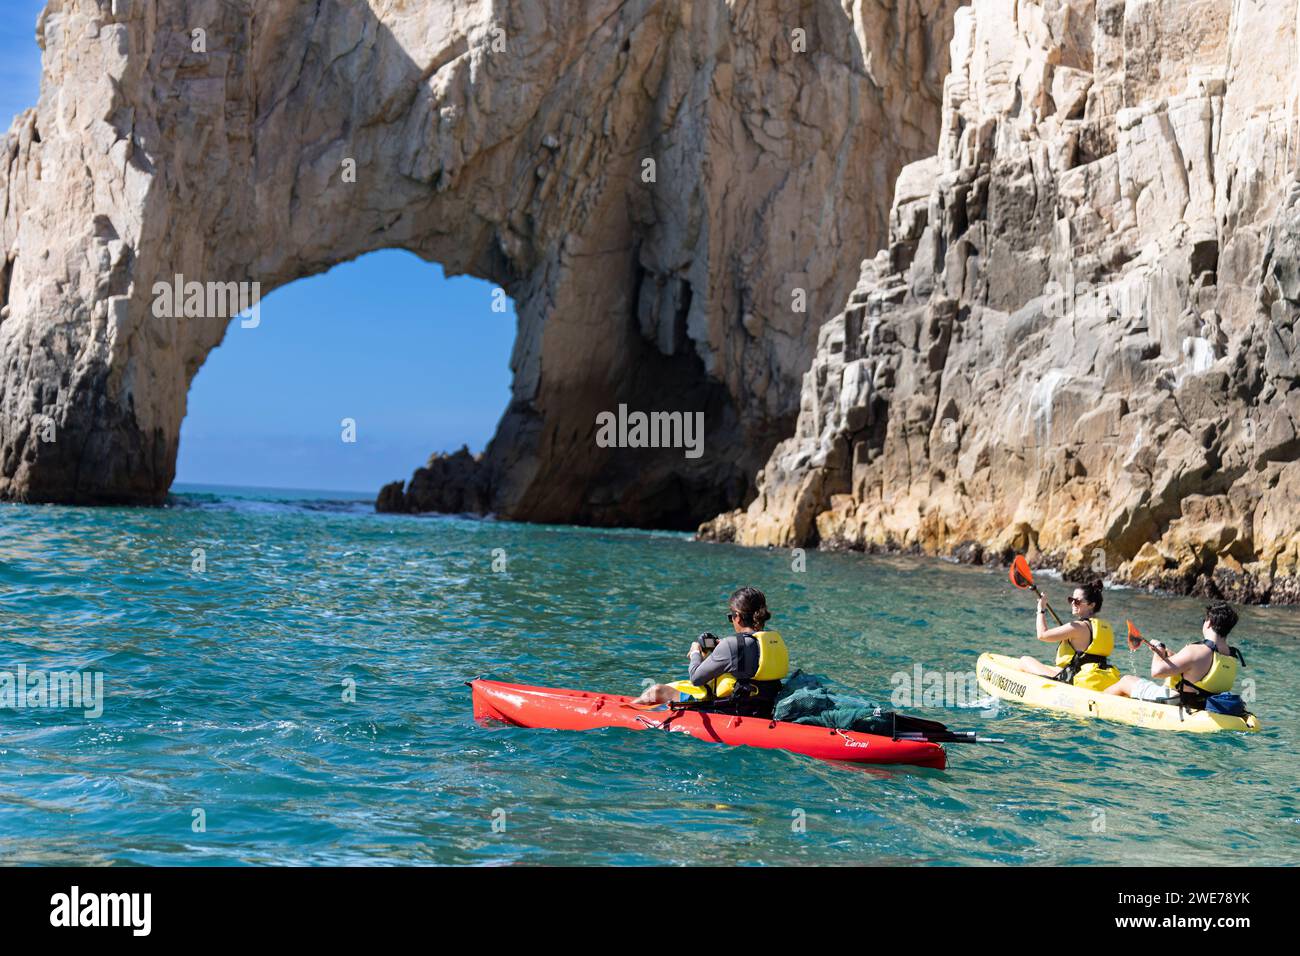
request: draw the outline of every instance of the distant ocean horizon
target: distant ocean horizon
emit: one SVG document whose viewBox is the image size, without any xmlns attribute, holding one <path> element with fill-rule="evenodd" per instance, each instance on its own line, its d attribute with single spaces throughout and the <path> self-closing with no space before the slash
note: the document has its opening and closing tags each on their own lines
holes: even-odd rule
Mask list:
<svg viewBox="0 0 1300 956">
<path fill-rule="evenodd" d="M 260 497 L 267 493 L 272 493 L 282 499 L 317 499 L 340 498 L 348 500 L 376 500 L 378 489 L 365 490 L 341 489 L 313 489 L 257 485 L 239 485 L 199 482 L 174 482 L 169 490 L 169 494 L 233 494 L 240 497 L 241 493 L 250 497 Z"/>
</svg>

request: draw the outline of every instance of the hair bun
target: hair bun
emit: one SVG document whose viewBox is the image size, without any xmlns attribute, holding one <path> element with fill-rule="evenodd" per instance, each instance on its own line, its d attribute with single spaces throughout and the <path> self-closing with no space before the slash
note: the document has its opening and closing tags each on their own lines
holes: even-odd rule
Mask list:
<svg viewBox="0 0 1300 956">
<path fill-rule="evenodd" d="M 729 609 L 736 614 L 741 625 L 747 627 L 760 627 L 771 616 L 766 606 L 766 599 L 762 592 L 753 587 L 742 587 L 733 592 L 729 601 Z"/>
</svg>

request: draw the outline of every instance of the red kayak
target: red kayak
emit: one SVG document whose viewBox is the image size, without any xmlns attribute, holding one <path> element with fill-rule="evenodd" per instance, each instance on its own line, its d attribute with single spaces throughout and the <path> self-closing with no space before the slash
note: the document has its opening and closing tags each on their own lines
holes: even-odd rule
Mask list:
<svg viewBox="0 0 1300 956">
<path fill-rule="evenodd" d="M 695 711 L 647 710 L 631 706 L 632 697 L 564 689 L 527 686 L 480 679 L 471 682 L 474 718 L 481 722 L 493 720 L 520 727 L 583 730 L 605 727 L 622 727 L 635 730 L 656 729 L 687 734 L 705 741 L 784 750 L 820 759 L 869 764 L 904 764 L 941 769 L 946 766 L 946 750 L 935 742 L 905 740 L 765 719 Z"/>
</svg>

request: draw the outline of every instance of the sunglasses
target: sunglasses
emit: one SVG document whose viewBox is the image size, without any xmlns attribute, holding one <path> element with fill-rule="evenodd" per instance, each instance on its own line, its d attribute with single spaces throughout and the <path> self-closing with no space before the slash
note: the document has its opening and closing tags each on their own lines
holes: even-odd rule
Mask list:
<svg viewBox="0 0 1300 956">
<path fill-rule="evenodd" d="M 1078 598 L 1071 596 L 1068 600 L 1071 605 L 1081 604 L 1088 603 L 1085 599 Z"/>
<path fill-rule="evenodd" d="M 727 618 L 729 622 L 734 622 L 738 616 L 736 612 L 732 611 L 728 611 Z"/>
</svg>

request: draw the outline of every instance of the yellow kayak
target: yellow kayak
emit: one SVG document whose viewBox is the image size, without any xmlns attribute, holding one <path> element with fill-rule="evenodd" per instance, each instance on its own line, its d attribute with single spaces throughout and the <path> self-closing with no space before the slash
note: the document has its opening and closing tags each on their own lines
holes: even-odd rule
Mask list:
<svg viewBox="0 0 1300 956">
<path fill-rule="evenodd" d="M 1258 718 L 1252 714 L 1247 718 L 1183 709 L 1173 705 L 1147 702 L 1077 687 L 1019 670 L 1017 658 L 987 653 L 980 656 L 977 665 L 978 682 L 985 691 L 997 697 L 1035 707 L 1086 718 L 1099 718 L 1151 729 L 1205 733 L 1224 731 L 1257 732 L 1260 728 Z"/>
</svg>

